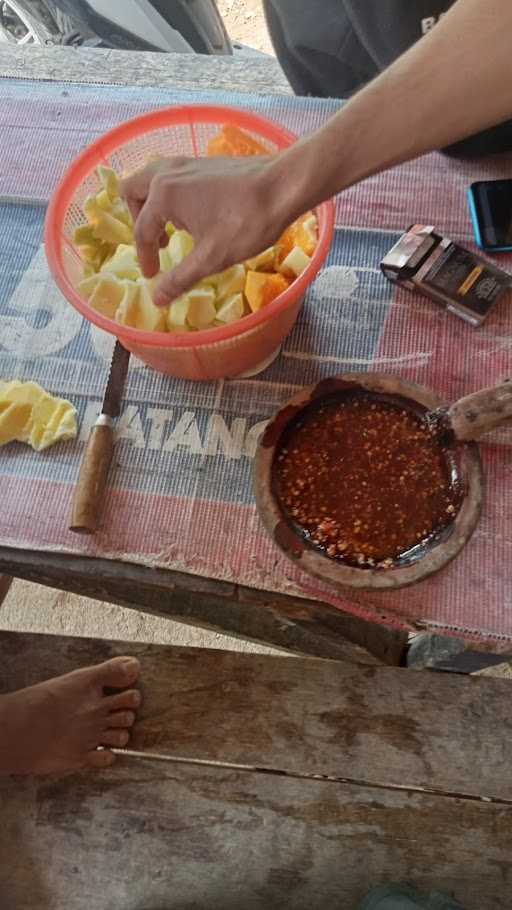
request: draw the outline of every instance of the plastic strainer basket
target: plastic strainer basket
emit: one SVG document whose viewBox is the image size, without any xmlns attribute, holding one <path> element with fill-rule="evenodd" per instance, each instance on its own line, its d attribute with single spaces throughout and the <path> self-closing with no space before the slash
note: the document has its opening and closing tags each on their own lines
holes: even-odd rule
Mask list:
<svg viewBox="0 0 512 910">
<path fill-rule="evenodd" d="M 86 319 L 119 338 L 127 349 L 156 370 L 178 377 L 199 380 L 234 377 L 246 373 L 256 372 L 270 362 L 296 320 L 306 291 L 327 256 L 333 233 L 334 209 L 332 202 L 323 203 L 316 211 L 319 225 L 319 241 L 309 267 L 287 290 L 263 309 L 229 325 L 196 332 L 179 334 L 146 332 L 120 325 L 93 310 L 76 289 L 83 267 L 79 251 L 72 242 L 75 227 L 84 223 L 83 205 L 87 196 L 98 191 L 99 185 L 95 170 L 99 164 L 111 166 L 122 176 L 144 166 L 151 157 L 177 155 L 200 156 L 206 154 L 208 141 L 226 124 L 237 125 L 264 143 L 272 153 L 291 145 L 298 137 L 267 120 L 249 113 L 224 107 L 204 106 L 185 106 L 159 110 L 126 122 L 106 134 L 89 147 L 73 162 L 51 199 L 45 222 L 45 244 L 49 267 L 63 295 Z"/>
</svg>

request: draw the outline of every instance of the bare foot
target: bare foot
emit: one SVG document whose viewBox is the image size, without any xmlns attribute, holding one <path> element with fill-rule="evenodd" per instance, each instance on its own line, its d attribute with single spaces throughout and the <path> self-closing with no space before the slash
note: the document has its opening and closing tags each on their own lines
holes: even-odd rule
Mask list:
<svg viewBox="0 0 512 910">
<path fill-rule="evenodd" d="M 135 658 L 118 657 L 93 667 L 79 670 L 20 691 L 0 696 L 0 775 L 17 774 L 49 774 L 75 770 L 86 767 L 105 768 L 113 763 L 115 756 L 107 750 L 97 751 L 98 746 L 125 747 L 129 740 L 129 731 L 135 720 L 135 710 L 140 706 L 141 698 L 139 691 L 132 689 L 139 676 L 140 664 Z M 103 692 L 104 687 L 126 690 L 106 697 Z"/>
</svg>

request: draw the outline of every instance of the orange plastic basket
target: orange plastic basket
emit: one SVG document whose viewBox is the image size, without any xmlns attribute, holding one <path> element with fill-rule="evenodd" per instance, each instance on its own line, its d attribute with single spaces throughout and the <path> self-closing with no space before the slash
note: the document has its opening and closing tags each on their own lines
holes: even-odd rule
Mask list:
<svg viewBox="0 0 512 910">
<path fill-rule="evenodd" d="M 197 157 L 206 154 L 207 144 L 225 123 L 236 125 L 264 143 L 273 153 L 296 142 L 296 136 L 271 122 L 247 112 L 216 106 L 185 106 L 158 110 L 126 122 L 104 135 L 75 159 L 51 199 L 45 222 L 45 248 L 50 269 L 63 295 L 86 319 L 118 338 L 128 350 L 156 370 L 178 377 L 200 380 L 233 377 L 245 373 L 256 372 L 271 360 L 296 320 L 306 291 L 326 258 L 332 239 L 334 220 L 333 202 L 322 203 L 316 210 L 319 227 L 319 240 L 309 267 L 287 290 L 263 309 L 229 325 L 183 334 L 146 332 L 120 325 L 92 309 L 75 288 L 82 276 L 83 265 L 78 248 L 73 245 L 74 228 L 84 223 L 83 205 L 87 196 L 99 190 L 96 168 L 100 164 L 112 167 L 122 176 L 144 166 L 150 158 L 157 156 L 189 155 Z"/>
</svg>

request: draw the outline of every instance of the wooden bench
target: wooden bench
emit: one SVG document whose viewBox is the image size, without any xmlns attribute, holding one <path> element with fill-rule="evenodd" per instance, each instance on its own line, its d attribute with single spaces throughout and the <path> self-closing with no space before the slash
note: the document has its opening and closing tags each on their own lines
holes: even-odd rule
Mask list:
<svg viewBox="0 0 512 910">
<path fill-rule="evenodd" d="M 138 754 L 120 757 L 111 771 L 42 779 L 11 778 L 0 781 L 0 904 L 3 910 L 249 910 L 281 908 L 306 910 L 352 910 L 372 885 L 397 879 L 454 892 L 468 910 L 505 910 L 512 901 L 512 804 L 510 682 L 295 657 L 276 657 L 0 632 L 0 691 L 8 691 L 122 653 L 136 654 L 142 662 L 145 701 L 131 747 Z"/>
</svg>

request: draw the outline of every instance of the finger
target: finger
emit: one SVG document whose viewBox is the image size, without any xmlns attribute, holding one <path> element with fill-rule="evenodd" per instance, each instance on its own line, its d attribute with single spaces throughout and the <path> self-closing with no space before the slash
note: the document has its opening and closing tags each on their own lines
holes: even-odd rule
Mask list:
<svg viewBox="0 0 512 910">
<path fill-rule="evenodd" d="M 160 246 L 160 239 L 165 229 L 165 222 L 160 213 L 154 191 L 150 190 L 149 195 L 137 219 L 135 226 L 135 238 L 138 256 L 142 271 L 145 277 L 150 278 L 154 277 L 160 270 L 159 250 Z"/>
<path fill-rule="evenodd" d="M 154 176 L 154 167 L 151 165 L 137 171 L 128 177 L 120 181 L 120 186 L 119 191 L 121 196 L 127 200 L 137 200 L 143 204 L 148 195 L 150 190 L 151 182 Z"/>
<path fill-rule="evenodd" d="M 101 745 L 122 748 L 128 744 L 130 737 L 128 730 L 118 729 L 107 729 L 101 736 Z"/>
<path fill-rule="evenodd" d="M 154 296 L 154 303 L 158 306 L 166 306 L 172 301 L 188 290 L 203 278 L 214 273 L 220 269 L 221 263 L 210 255 L 209 247 L 199 244 L 177 267 L 165 274 L 158 284 Z"/>
<path fill-rule="evenodd" d="M 137 220 L 144 203 L 138 200 L 131 198 L 127 198 L 126 200 L 134 225 Z"/>
<path fill-rule="evenodd" d="M 140 691 L 136 690 L 128 690 L 105 698 L 103 707 L 108 711 L 112 711 L 128 709 L 135 710 L 141 706 L 142 698 Z"/>
<path fill-rule="evenodd" d="M 120 711 L 112 713 L 106 717 L 106 723 L 109 729 L 125 728 L 129 728 L 134 725 L 136 716 L 133 711 L 125 710 L 127 711 Z"/>
<path fill-rule="evenodd" d="M 103 769 L 111 766 L 115 760 L 115 755 L 107 750 L 95 750 L 88 753 L 86 757 L 86 763 L 90 768 Z"/>
</svg>

